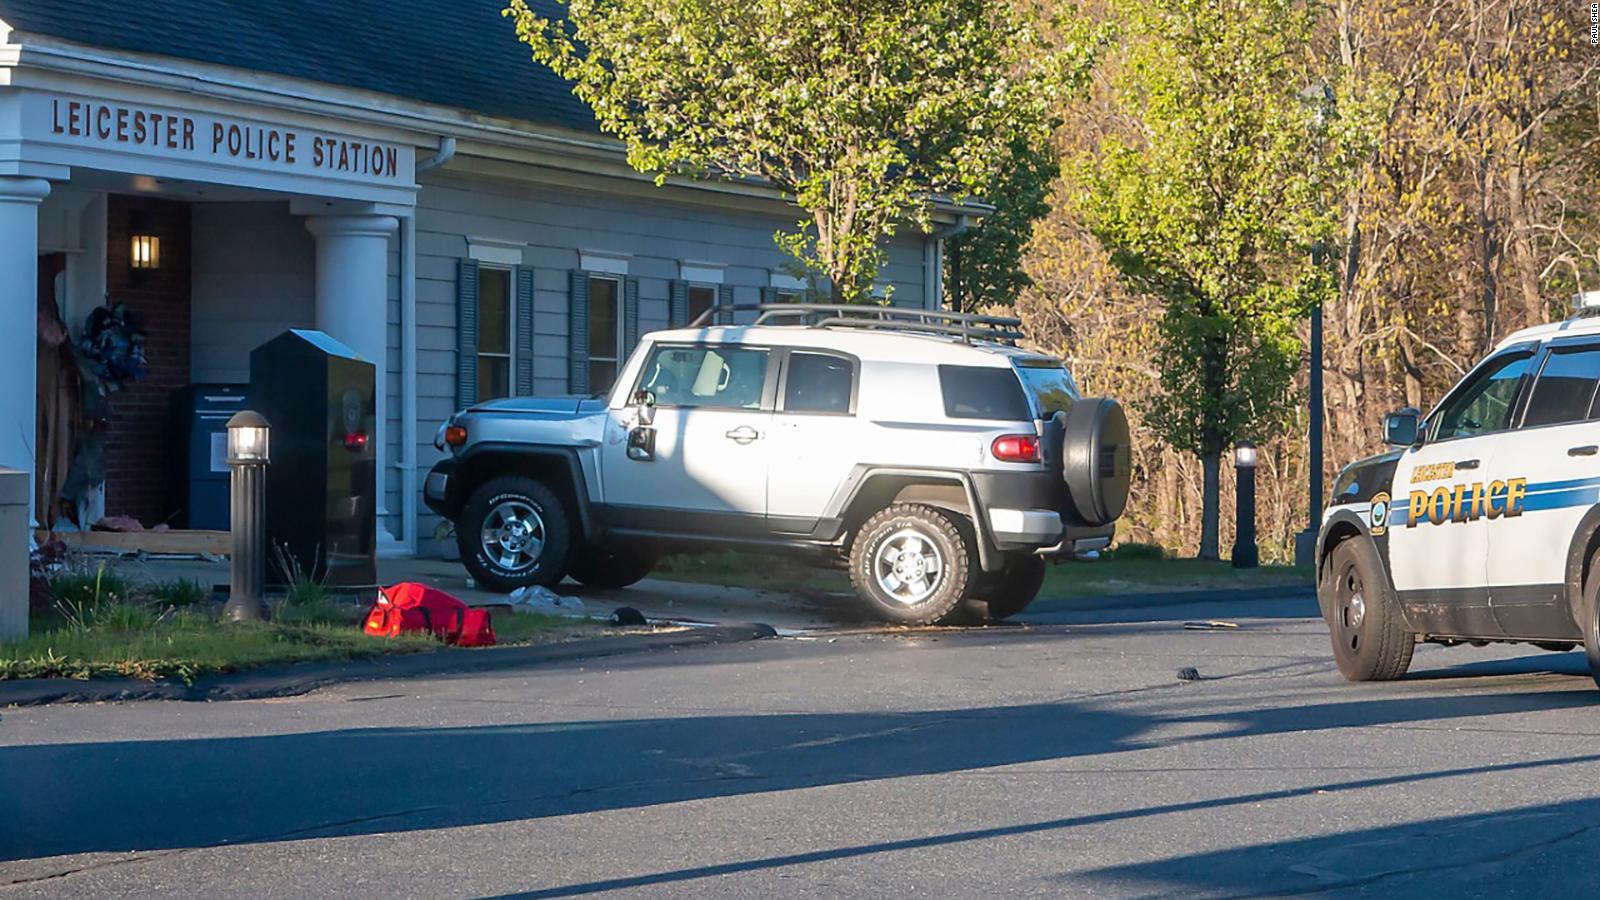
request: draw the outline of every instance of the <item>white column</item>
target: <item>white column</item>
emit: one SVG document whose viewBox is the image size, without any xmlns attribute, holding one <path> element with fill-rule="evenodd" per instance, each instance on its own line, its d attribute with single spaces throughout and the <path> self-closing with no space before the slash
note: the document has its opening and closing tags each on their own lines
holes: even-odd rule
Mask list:
<svg viewBox="0 0 1600 900">
<path fill-rule="evenodd" d="M 0 176 L 0 359 L 14 376 L 0 380 L 0 466 L 29 472 L 30 484 L 35 467 L 36 430 L 38 206 L 51 190 L 49 182 L 36 178 Z M 29 488 L 29 521 L 36 521 Z"/>
<path fill-rule="evenodd" d="M 374 364 L 376 380 L 376 418 L 374 439 L 380 554 L 395 552 L 397 543 L 382 521 L 388 515 L 385 482 L 389 452 L 386 444 L 388 331 L 387 300 L 389 240 L 399 226 L 396 218 L 382 215 L 329 215 L 307 217 L 307 229 L 316 237 L 316 303 L 315 326 Z"/>
</svg>

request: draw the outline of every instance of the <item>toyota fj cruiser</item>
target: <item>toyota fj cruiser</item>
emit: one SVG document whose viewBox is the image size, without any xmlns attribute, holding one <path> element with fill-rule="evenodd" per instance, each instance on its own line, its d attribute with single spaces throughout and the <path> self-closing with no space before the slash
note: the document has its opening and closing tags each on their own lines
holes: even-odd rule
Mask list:
<svg viewBox="0 0 1600 900">
<path fill-rule="evenodd" d="M 1600 294 L 1585 294 L 1575 301 L 1577 315 L 1567 321 L 1535 327 L 1511 335 L 1459 382 L 1427 417 L 1410 408 L 1385 417 L 1384 437 L 1394 450 L 1347 466 L 1336 479 L 1319 537 L 1318 593 L 1340 672 L 1353 681 L 1395 679 L 1407 672 L 1416 643 L 1526 642 L 1552 651 L 1586 647 L 1591 671 L 1600 679 L 1600 403 Z"/>
<path fill-rule="evenodd" d="M 495 590 L 555 583 L 567 574 L 583 584 L 620 588 L 645 577 L 661 552 L 730 547 L 803 553 L 847 566 L 857 594 L 878 616 L 898 623 L 935 623 L 980 614 L 999 619 L 1023 610 L 1042 586 L 1046 560 L 1107 546 L 1126 503 L 1130 471 L 1130 435 L 1122 407 L 1108 399 L 1084 399 L 1061 361 L 1017 348 L 1017 319 L 877 307 L 784 304 L 715 307 L 686 328 L 646 334 L 606 395 L 591 399 L 515 398 L 483 403 L 458 413 L 441 426 L 435 443 L 449 452 L 424 481 L 426 503 L 454 524 L 462 561 L 479 583 Z M 743 315 L 748 325 L 717 325 Z"/>
</svg>

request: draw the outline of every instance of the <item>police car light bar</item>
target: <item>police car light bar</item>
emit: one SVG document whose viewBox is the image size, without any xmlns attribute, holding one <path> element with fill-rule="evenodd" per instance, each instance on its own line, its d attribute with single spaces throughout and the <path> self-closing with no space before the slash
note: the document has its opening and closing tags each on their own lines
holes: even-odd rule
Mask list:
<svg viewBox="0 0 1600 900">
<path fill-rule="evenodd" d="M 1600 291 L 1587 291 L 1573 295 L 1571 303 L 1572 310 L 1575 315 L 1585 316 L 1600 315 Z"/>
</svg>

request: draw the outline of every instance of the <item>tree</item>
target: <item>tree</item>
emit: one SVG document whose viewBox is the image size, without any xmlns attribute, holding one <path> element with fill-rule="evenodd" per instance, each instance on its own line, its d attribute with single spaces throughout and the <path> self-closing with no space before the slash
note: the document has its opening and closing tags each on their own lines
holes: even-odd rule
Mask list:
<svg viewBox="0 0 1600 900">
<path fill-rule="evenodd" d="M 763 180 L 792 198 L 807 214 L 794 231 L 774 236 L 781 248 L 830 282 L 835 299 L 866 300 L 884 256 L 880 244 L 908 223 L 929 229 L 929 199 L 941 195 L 957 200 L 984 193 L 1019 142 L 1036 147 L 1048 138 L 1052 113 L 1065 90 L 1082 81 L 1092 54 L 1074 29 L 1046 30 L 1013 3 L 978 0 L 565 0 L 565 17 L 542 15 L 522 0 L 511 0 L 506 11 L 536 60 L 570 82 L 575 95 L 590 105 L 601 129 L 623 139 L 631 166 L 663 183 L 671 176 Z"/>
<path fill-rule="evenodd" d="M 946 240 L 945 293 L 953 310 L 972 311 L 988 305 L 1014 305 L 1019 293 L 1032 283 L 1020 263 L 1037 221 L 1049 211 L 1051 186 L 1060 173 L 1060 154 L 1052 144 L 1034 144 L 1019 140 L 1013 147 L 1001 171 L 983 198 L 996 209 L 971 230 Z"/>
<path fill-rule="evenodd" d="M 1161 439 L 1175 449 L 1199 455 L 1203 470 L 1200 558 L 1217 559 L 1221 454 L 1239 440 L 1264 441 L 1282 430 L 1293 414 L 1295 375 L 1302 358 L 1295 323 L 1332 290 L 1332 277 L 1311 262 L 1310 246 L 1331 235 L 1331 221 L 1322 211 L 1316 112 L 1300 96 L 1313 74 L 1301 54 L 1312 36 L 1313 9 L 1301 0 L 1121 0 L 1112 5 L 1124 36 L 1121 65 L 1110 86 L 1116 114 L 1127 127 L 1106 136 L 1082 163 L 1083 217 L 1132 289 L 1158 297 L 1162 304 L 1154 352 L 1160 389 L 1143 416 Z"/>
</svg>

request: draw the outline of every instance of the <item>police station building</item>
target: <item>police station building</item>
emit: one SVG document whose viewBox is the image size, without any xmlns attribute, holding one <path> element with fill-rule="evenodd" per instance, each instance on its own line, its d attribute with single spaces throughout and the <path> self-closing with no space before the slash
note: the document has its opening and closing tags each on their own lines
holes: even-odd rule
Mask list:
<svg viewBox="0 0 1600 900">
<path fill-rule="evenodd" d="M 376 364 L 380 547 L 391 553 L 435 552 L 434 521 L 419 502 L 418 475 L 434 462 L 433 429 L 458 407 L 493 395 L 593 393 L 607 385 L 639 336 L 722 300 L 747 303 L 792 298 L 807 286 L 790 275 L 772 234 L 795 224 L 800 212 L 766 187 L 744 183 L 655 184 L 627 168 L 620 144 L 601 134 L 567 85 L 530 61 L 496 0 L 397 0 L 390 2 L 151 0 L 109 6 L 62 0 L 0 0 L 0 361 L 0 464 L 36 473 L 36 520 L 54 523 L 69 470 L 82 467 L 80 423 L 92 420 L 104 516 L 187 527 L 166 471 L 177 452 L 173 409 L 196 391 L 248 381 L 250 351 L 288 328 L 318 328 Z M 972 211 L 951 206 L 935 215 L 943 232 L 908 231 L 891 245 L 881 280 L 898 305 L 939 305 L 940 238 Z M 112 360 L 135 330 L 143 343 L 139 372 L 103 398 L 78 396 L 63 351 L 92 333 Z"/>
</svg>

